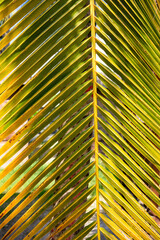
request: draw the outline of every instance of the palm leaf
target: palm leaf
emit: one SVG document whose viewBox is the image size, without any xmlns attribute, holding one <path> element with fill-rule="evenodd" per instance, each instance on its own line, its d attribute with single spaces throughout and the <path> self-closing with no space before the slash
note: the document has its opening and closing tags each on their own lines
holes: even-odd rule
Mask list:
<svg viewBox="0 0 160 240">
<path fill-rule="evenodd" d="M 110 239 L 153 239 L 158 240 L 160 232 L 158 222 L 160 218 L 159 205 L 160 184 L 159 123 L 159 42 L 159 1 L 107 0 L 57 0 L 29 1 L 18 0 L 14 1 L 0 0 L 0 34 L 1 38 L 0 43 L 0 145 L 1 215 L 1 239 L 77 239 Z"/>
</svg>

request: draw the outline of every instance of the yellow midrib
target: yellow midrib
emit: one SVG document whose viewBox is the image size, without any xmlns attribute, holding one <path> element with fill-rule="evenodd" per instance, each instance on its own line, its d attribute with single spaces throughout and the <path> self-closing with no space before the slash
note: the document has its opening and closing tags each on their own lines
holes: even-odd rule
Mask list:
<svg viewBox="0 0 160 240">
<path fill-rule="evenodd" d="M 94 119 L 94 129 L 95 147 L 95 156 L 96 180 L 96 200 L 97 218 L 97 228 L 98 240 L 100 240 L 100 221 L 99 198 L 99 182 L 98 163 L 98 127 L 97 108 L 97 85 L 96 66 L 96 43 L 95 39 L 96 35 L 95 30 L 95 9 L 94 0 L 90 0 L 90 6 L 91 24 L 91 35 L 92 53 L 92 65 L 93 83 L 93 101 Z"/>
</svg>

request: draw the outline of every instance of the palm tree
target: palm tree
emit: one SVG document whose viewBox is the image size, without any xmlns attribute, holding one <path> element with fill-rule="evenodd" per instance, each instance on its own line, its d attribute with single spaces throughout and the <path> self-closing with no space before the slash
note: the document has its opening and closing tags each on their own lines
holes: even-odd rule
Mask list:
<svg viewBox="0 0 160 240">
<path fill-rule="evenodd" d="M 0 5 L 0 20 L 14 11 L 14 14 L 0 27 L 0 36 L 6 34 L 0 42 L 0 50 L 10 44 L 0 55 L 0 104 L 3 104 L 6 99 L 10 99 L 0 111 L 0 141 L 13 134 L 0 149 L 1 159 L 0 163 L 3 168 L 0 173 L 1 183 L 1 217 L 2 239 L 43 239 L 44 235 L 48 239 L 86 239 L 102 239 L 103 234 L 106 239 L 153 239 L 158 240 L 160 231 L 158 223 L 160 217 L 159 206 L 160 181 L 159 150 L 159 98 L 158 94 L 159 78 L 159 12 L 158 1 L 110 0 L 59 0 L 55 1 L 47 0 L 30 1 L 20 0 L 15 1 L 1 0 Z M 89 237 L 88 234 L 96 225 L 98 230 Z M 90 220 L 95 213 L 95 221 Z M 101 226 L 102 220 L 106 227 Z M 96 203 L 95 209 L 92 203 Z"/>
</svg>

